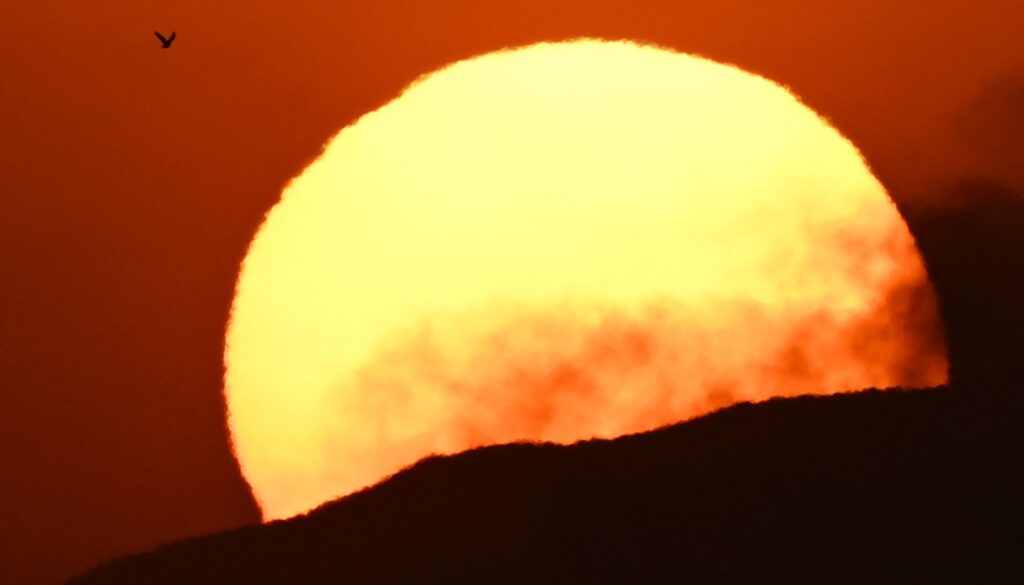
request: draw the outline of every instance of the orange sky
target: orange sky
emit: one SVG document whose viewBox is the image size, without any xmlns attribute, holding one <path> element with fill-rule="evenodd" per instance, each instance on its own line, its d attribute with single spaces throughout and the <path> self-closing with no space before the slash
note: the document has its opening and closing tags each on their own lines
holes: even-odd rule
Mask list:
<svg viewBox="0 0 1024 585">
<path fill-rule="evenodd" d="M 257 515 L 227 448 L 220 393 L 223 330 L 237 269 L 249 239 L 286 180 L 300 170 L 338 128 L 388 99 L 413 78 L 452 60 L 510 45 L 583 36 L 645 40 L 729 62 L 788 85 L 857 144 L 902 207 L 933 204 L 961 182 L 982 180 L 1012 191 L 1024 192 L 1024 43 L 1024 4 L 1018 0 L 821 2 L 598 0 L 478 2 L 341 2 L 322 0 L 282 2 L 110 1 L 98 5 L 62 0 L 48 3 L 17 3 L 6 9 L 0 44 L 0 302 L 0 393 L 0 466 L 0 582 L 54 582 L 106 558 L 177 538 L 254 521 Z M 152 30 L 179 31 L 172 50 L 160 50 Z"/>
</svg>

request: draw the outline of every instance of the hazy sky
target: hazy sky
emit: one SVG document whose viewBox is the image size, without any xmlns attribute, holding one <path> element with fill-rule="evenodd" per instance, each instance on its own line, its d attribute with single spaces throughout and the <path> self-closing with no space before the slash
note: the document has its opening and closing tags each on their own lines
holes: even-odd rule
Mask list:
<svg viewBox="0 0 1024 585">
<path fill-rule="evenodd" d="M 6 6 L 0 48 L 0 340 L 0 519 L 0 582 L 53 582 L 113 556 L 181 537 L 253 522 L 258 515 L 231 457 L 223 421 L 221 343 L 238 264 L 252 235 L 282 187 L 340 127 L 385 101 L 418 76 L 449 61 L 510 45 L 587 36 L 647 41 L 729 62 L 786 84 L 855 142 L 901 206 L 918 210 L 944 207 L 965 182 L 983 182 L 1008 192 L 1024 192 L 1024 4 L 1018 0 L 951 1 L 792 1 L 514 0 L 498 3 L 446 0 L 430 3 L 408 1 L 173 2 L 110 0 L 99 5 L 62 0 Z M 172 50 L 162 50 L 152 31 L 179 32 Z"/>
</svg>

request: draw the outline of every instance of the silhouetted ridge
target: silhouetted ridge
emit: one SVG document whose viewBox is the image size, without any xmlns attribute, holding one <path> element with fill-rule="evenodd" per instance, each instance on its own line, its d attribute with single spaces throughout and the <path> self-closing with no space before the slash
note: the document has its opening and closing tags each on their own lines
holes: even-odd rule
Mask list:
<svg viewBox="0 0 1024 585">
<path fill-rule="evenodd" d="M 1018 385 L 1020 364 L 1024 363 L 1024 253 L 1024 194 L 995 183 L 976 180 L 964 182 L 948 189 L 946 205 L 912 212 L 915 237 L 928 267 L 929 275 L 937 294 L 950 348 L 951 374 L 954 384 L 1011 408 L 1024 408 L 1024 395 L 1012 391 Z"/>
<path fill-rule="evenodd" d="M 779 399 L 758 405 L 740 404 L 689 422 L 610 441 L 589 441 L 570 446 L 517 444 L 476 449 L 459 455 L 427 459 L 374 487 L 323 506 L 306 516 L 168 545 L 152 553 L 112 562 L 73 582 L 80 584 L 121 583 L 653 583 L 762 582 L 869 583 L 1002 582 L 1023 574 L 1019 552 L 1024 536 L 1020 447 L 1011 415 L 962 404 L 964 393 L 935 389 Z"/>
</svg>

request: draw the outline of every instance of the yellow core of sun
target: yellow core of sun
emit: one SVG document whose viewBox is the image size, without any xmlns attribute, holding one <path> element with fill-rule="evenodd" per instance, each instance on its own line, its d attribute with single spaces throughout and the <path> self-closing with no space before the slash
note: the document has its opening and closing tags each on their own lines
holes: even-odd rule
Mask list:
<svg viewBox="0 0 1024 585">
<path fill-rule="evenodd" d="M 582 39 L 498 52 L 455 63 L 420 80 L 331 139 L 320 156 L 289 183 L 252 243 L 239 278 L 226 340 L 226 397 L 235 452 L 267 519 L 287 517 L 376 482 L 426 456 L 517 440 L 566 442 L 642 431 L 709 412 L 730 403 L 775 396 L 945 382 L 947 367 L 931 288 L 910 234 L 894 206 L 853 145 L 783 87 L 731 66 L 654 47 Z"/>
</svg>

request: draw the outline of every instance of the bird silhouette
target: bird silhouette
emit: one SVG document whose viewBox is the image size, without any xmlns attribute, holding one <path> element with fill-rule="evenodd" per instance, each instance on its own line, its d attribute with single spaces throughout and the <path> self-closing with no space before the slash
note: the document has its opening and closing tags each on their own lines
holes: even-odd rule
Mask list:
<svg viewBox="0 0 1024 585">
<path fill-rule="evenodd" d="M 176 37 L 176 32 L 172 32 L 171 37 L 165 37 L 159 32 L 154 31 L 154 33 L 159 40 L 162 44 L 162 48 L 165 49 L 169 48 L 174 41 Z"/>
</svg>

